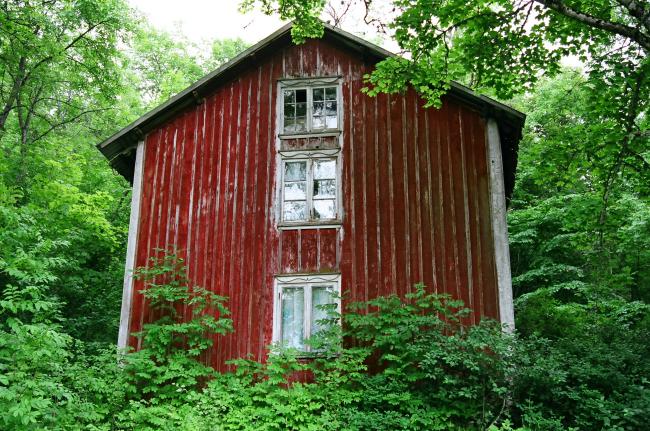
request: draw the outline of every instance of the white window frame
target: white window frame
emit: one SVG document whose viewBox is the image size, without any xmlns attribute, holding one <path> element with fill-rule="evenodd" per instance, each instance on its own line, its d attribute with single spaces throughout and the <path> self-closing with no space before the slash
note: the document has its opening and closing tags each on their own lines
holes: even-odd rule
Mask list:
<svg viewBox="0 0 650 431">
<path fill-rule="evenodd" d="M 279 200 L 278 219 L 280 228 L 301 228 L 299 227 L 311 228 L 322 226 L 340 225 L 342 221 L 341 198 L 341 180 L 342 176 L 340 150 L 335 149 L 331 150 L 280 151 L 281 160 L 280 164 L 279 187 Z M 288 162 L 296 162 L 299 161 L 307 161 L 306 188 L 306 202 L 307 220 L 284 221 L 284 204 L 285 200 L 284 191 L 284 186 L 285 164 Z M 335 196 L 335 217 L 332 219 L 315 219 L 313 211 L 314 206 L 313 189 L 313 162 L 320 159 L 329 159 L 335 161 L 335 179 L 336 183 Z"/>
<path fill-rule="evenodd" d="M 342 127 L 342 85 L 341 77 L 329 77 L 305 79 L 288 79 L 279 81 L 278 113 L 279 123 L 279 137 L 289 139 L 294 138 L 318 136 L 337 135 L 341 133 Z M 337 92 L 336 102 L 337 104 L 337 128 L 324 128 L 314 130 L 312 125 L 313 101 L 313 89 L 336 86 Z M 306 90 L 306 101 L 307 105 L 306 114 L 306 130 L 286 132 L 284 129 L 284 89 L 289 90 Z"/>
<path fill-rule="evenodd" d="M 341 314 L 340 273 L 333 273 L 329 274 L 310 274 L 288 275 L 280 275 L 275 277 L 274 286 L 273 329 L 272 340 L 274 344 L 281 346 L 282 340 L 282 292 L 285 287 L 303 287 L 304 301 L 303 326 L 305 339 L 309 339 L 311 335 L 312 299 L 312 287 L 315 285 L 332 285 L 336 296 L 337 306 L 336 312 Z M 307 354 L 319 353 L 317 352 L 312 352 L 310 346 L 305 345 L 303 352 Z M 340 319 L 338 324 L 341 324 Z"/>
</svg>

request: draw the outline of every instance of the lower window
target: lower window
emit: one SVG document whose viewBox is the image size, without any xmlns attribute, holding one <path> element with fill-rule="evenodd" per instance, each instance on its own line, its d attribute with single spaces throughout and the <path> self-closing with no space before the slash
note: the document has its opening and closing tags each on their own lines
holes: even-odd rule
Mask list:
<svg viewBox="0 0 650 431">
<path fill-rule="evenodd" d="M 301 351 L 308 352 L 312 350 L 304 341 L 328 327 L 328 310 L 334 307 L 340 312 L 339 275 L 322 275 L 289 276 L 276 277 L 273 341 L 283 346 L 297 349 Z"/>
</svg>

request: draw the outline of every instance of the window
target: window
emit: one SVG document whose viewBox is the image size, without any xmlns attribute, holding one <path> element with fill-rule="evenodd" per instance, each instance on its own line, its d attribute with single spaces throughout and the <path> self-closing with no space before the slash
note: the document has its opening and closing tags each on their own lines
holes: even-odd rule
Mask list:
<svg viewBox="0 0 650 431">
<path fill-rule="evenodd" d="M 334 154 L 327 157 L 327 152 L 324 150 L 320 152 L 306 152 L 293 154 L 289 159 L 286 155 L 282 160 L 282 195 L 281 218 L 283 222 L 297 224 L 301 222 L 330 222 L 338 219 L 338 157 Z"/>
<path fill-rule="evenodd" d="M 339 90 L 337 81 L 327 84 L 322 81 L 313 81 L 313 85 L 305 86 L 305 82 L 297 81 L 297 84 L 283 84 L 282 90 L 283 124 L 283 133 L 288 134 L 315 133 L 339 130 Z"/>
<path fill-rule="evenodd" d="M 305 340 L 326 328 L 332 322 L 328 322 L 330 310 L 335 309 L 340 312 L 339 283 L 339 274 L 320 274 L 311 276 L 281 276 L 276 278 L 276 282 L 273 341 L 281 344 L 286 347 L 290 347 L 306 352 L 312 349 L 306 345 Z"/>
</svg>

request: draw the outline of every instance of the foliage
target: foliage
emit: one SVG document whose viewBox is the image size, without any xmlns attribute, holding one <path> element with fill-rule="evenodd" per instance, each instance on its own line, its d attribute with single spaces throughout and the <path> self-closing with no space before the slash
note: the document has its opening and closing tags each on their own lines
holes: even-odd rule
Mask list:
<svg viewBox="0 0 650 431">
<path fill-rule="evenodd" d="M 244 13 L 252 11 L 258 4 L 262 11 L 267 15 L 276 14 L 283 20 L 295 20 L 301 24 L 291 29 L 292 36 L 297 43 L 302 43 L 308 38 L 320 38 L 323 34 L 323 28 L 322 23 L 318 18 L 327 2 L 326 0 L 310 0 L 279 2 L 272 0 L 242 0 L 240 3 L 240 11 Z"/>
<path fill-rule="evenodd" d="M 144 281 L 143 295 L 148 301 L 153 314 L 158 317 L 154 322 L 145 324 L 141 332 L 135 334 L 141 347 L 137 352 L 131 353 L 126 357 L 126 371 L 133 376 L 133 386 L 137 394 L 144 398 L 152 397 L 150 401 L 154 404 L 160 401 L 172 401 L 182 397 L 186 391 L 196 390 L 202 381 L 213 374 L 212 368 L 203 365 L 200 355 L 214 345 L 213 335 L 226 333 L 232 331 L 232 321 L 226 317 L 229 313 L 224 304 L 226 299 L 198 286 L 190 286 L 185 273 L 183 260 L 173 254 L 166 254 L 162 258 L 153 260 L 150 267 L 138 269 L 135 275 Z"/>
<path fill-rule="evenodd" d="M 510 338 L 502 334 L 500 328 L 489 323 L 470 328 L 460 326 L 460 319 L 468 313 L 459 302 L 426 293 L 421 285 L 406 301 L 393 296 L 353 305 L 343 316 L 331 315 L 332 322 L 342 317 L 342 326 L 332 325 L 329 333 L 321 333 L 311 342 L 321 352 L 310 361 L 301 360 L 296 351 L 275 346 L 264 364 L 242 359 L 231 362 L 235 371 L 214 375 L 202 392 L 190 391 L 179 396 L 179 404 L 137 401 L 129 410 L 129 417 L 146 415 L 149 424 L 159 428 L 199 429 L 206 426 L 227 430 L 266 430 L 469 429 L 481 429 L 498 420 L 504 409 L 508 386 Z M 340 335 L 347 341 L 341 346 Z M 307 383 L 305 376 L 313 376 Z M 369 307 L 375 311 L 365 313 Z"/>
</svg>

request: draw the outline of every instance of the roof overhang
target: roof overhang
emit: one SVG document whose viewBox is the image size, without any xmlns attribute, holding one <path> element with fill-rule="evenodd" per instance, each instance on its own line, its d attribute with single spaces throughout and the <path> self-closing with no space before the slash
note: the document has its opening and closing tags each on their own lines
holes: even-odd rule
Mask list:
<svg viewBox="0 0 650 431">
<path fill-rule="evenodd" d="M 138 143 L 146 134 L 173 117 L 178 113 L 197 103 L 201 103 L 202 99 L 222 84 L 236 77 L 239 72 L 269 52 L 291 43 L 291 29 L 294 23 L 289 23 L 196 82 L 167 101 L 144 115 L 97 145 L 98 148 L 116 170 L 132 183 L 135 160 L 135 149 Z M 479 94 L 453 81 L 447 96 L 479 111 L 486 117 L 494 118 L 499 125 L 502 147 L 506 195 L 509 200 L 513 190 L 517 159 L 518 146 L 525 120 L 525 114 L 490 98 Z M 345 31 L 324 23 L 325 28 L 323 39 L 357 52 L 365 61 L 378 62 L 395 54 Z"/>
</svg>

